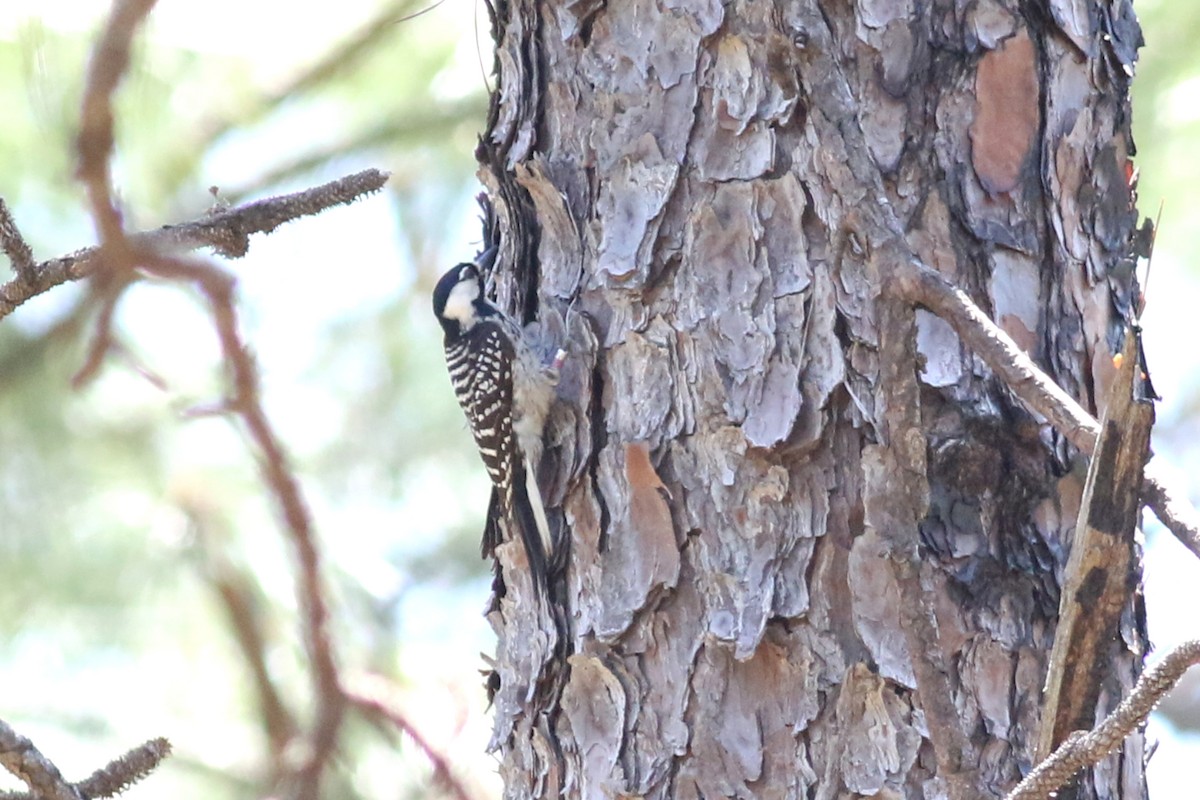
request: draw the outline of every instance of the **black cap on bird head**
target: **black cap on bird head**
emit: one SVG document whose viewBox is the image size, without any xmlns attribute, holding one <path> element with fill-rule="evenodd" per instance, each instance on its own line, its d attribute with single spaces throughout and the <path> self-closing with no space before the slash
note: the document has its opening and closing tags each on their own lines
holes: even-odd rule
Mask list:
<svg viewBox="0 0 1200 800">
<path fill-rule="evenodd" d="M 433 310 L 447 337 L 459 336 L 469 330 L 482 318 L 490 315 L 494 310 L 484 297 L 483 276 L 494 266 L 498 251 L 498 245 L 493 245 L 476 257 L 476 261 L 460 263 L 447 272 L 438 282 L 433 293 Z"/>
</svg>

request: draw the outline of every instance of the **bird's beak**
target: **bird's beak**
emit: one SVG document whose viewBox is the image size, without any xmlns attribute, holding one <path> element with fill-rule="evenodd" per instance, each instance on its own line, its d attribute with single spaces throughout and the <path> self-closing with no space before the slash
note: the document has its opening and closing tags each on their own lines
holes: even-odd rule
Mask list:
<svg viewBox="0 0 1200 800">
<path fill-rule="evenodd" d="M 476 265 L 482 274 L 486 274 L 490 273 L 497 257 L 499 248 L 499 244 L 494 244 L 477 256 L 475 260 Z"/>
</svg>

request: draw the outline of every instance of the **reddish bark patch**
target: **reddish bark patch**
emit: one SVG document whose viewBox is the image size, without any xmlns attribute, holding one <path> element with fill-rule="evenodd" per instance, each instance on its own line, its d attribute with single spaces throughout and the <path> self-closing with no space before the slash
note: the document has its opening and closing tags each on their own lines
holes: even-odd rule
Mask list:
<svg viewBox="0 0 1200 800">
<path fill-rule="evenodd" d="M 976 102 L 975 117 L 970 129 L 972 144 L 972 163 L 983 187 L 992 195 L 1016 189 L 1024 162 L 1031 148 L 1040 119 L 1036 52 L 1028 35 L 1022 30 L 980 59 L 976 80 Z"/>
<path fill-rule="evenodd" d="M 625 450 L 626 475 L 630 489 L 630 514 L 631 522 L 646 544 L 655 550 L 661 550 L 665 560 L 677 560 L 674 532 L 669 508 L 665 496 L 667 490 L 649 458 L 648 446 L 643 441 L 626 445 Z"/>
</svg>

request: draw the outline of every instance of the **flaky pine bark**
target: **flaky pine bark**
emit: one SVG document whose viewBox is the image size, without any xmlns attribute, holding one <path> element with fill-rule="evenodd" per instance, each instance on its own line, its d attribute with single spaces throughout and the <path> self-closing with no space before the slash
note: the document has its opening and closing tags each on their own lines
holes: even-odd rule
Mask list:
<svg viewBox="0 0 1200 800">
<path fill-rule="evenodd" d="M 971 797 L 1004 794 L 1032 765 L 1043 682 L 1058 613 L 1060 582 L 1084 475 L 1065 440 L 1027 412 L 938 318 L 903 305 L 887 288 L 895 262 L 872 231 L 888 223 L 917 256 L 966 290 L 1030 355 L 1090 409 L 1103 396 L 1131 300 L 1129 243 L 1135 226 L 1127 88 L 1141 35 L 1127 2 L 976 3 L 656 2 L 513 2 L 493 6 L 499 85 L 479 158 L 503 233 L 499 297 L 568 350 L 543 478 L 556 521 L 571 543 L 569 572 L 542 607 L 521 577 L 519 546 L 500 548 L 506 588 L 492 616 L 500 636 L 495 738 L 508 797 Z M 1138 603 L 1132 602 L 1110 662 L 1093 672 L 1102 710 L 1113 707 L 1138 672 L 1146 643 Z M 1143 742 L 1136 736 L 1073 789 L 1079 797 L 1143 797 Z"/>
</svg>

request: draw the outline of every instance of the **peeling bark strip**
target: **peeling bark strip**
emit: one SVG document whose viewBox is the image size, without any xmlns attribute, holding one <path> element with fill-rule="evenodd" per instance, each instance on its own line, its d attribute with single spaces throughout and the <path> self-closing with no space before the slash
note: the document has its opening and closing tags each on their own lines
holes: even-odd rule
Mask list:
<svg viewBox="0 0 1200 800">
<path fill-rule="evenodd" d="M 1074 731 L 1091 729 L 1097 722 L 1097 700 L 1111 663 L 1123 647 L 1120 634 L 1120 616 L 1130 605 L 1137 586 L 1135 531 L 1140 507 L 1140 492 L 1154 418 L 1153 401 L 1137 392 L 1140 384 L 1148 382 L 1141 353 L 1140 330 L 1132 325 L 1126 335 L 1119 371 L 1111 389 L 1095 452 L 1092 458 L 1065 573 L 1059 623 L 1050 662 L 1038 740 L 1037 761 L 1042 761 Z"/>
<path fill-rule="evenodd" d="M 494 741 L 508 797 L 788 798 L 1000 796 L 1033 762 L 1040 696 L 1059 607 L 1058 571 L 1083 489 L 1064 438 L 1025 409 L 940 319 L 906 308 L 894 280 L 914 255 L 971 296 L 1069 395 L 1091 411 L 1106 396 L 1131 286 L 1120 268 L 1136 218 L 1125 170 L 1131 150 L 1126 73 L 1140 39 L 1127 2 L 1078 4 L 1027 17 L 1016 0 L 957 5 L 890 2 L 610 0 L 554 3 L 513 0 L 492 6 L 499 84 L 479 155 L 504 236 L 495 292 L 510 309 L 565 335 L 569 355 L 547 444 L 549 496 L 572 547 L 555 619 L 506 593 L 491 618 L 500 636 Z M 1080 797 L 1142 797 L 1141 740 L 1133 736 L 1124 755 L 1090 777 Z M 1144 633 L 1132 625 L 1103 685 L 1104 698 L 1118 698 L 1135 676 Z M 519 562 L 501 548 L 501 573 L 519 587 Z"/>
</svg>

